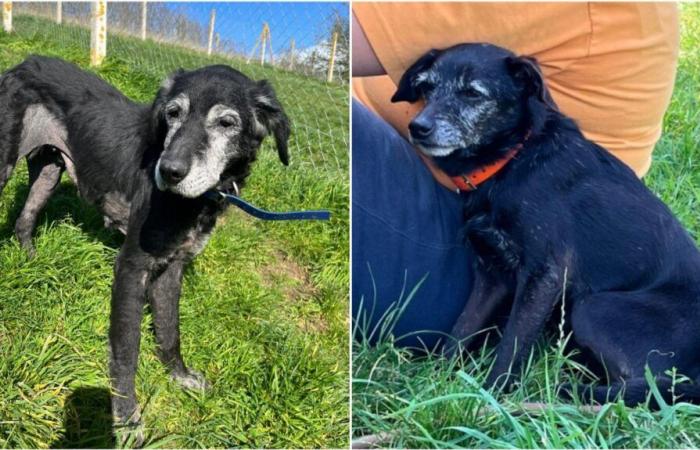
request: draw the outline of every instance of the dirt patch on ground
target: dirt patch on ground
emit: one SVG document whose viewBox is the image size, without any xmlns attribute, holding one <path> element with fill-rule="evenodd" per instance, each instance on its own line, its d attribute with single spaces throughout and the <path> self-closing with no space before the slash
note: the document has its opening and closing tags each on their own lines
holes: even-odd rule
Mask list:
<svg viewBox="0 0 700 450">
<path fill-rule="evenodd" d="M 314 298 L 318 295 L 318 290 L 311 281 L 307 270 L 280 250 L 273 250 L 274 261 L 262 268 L 261 274 L 264 286 L 281 291 L 284 297 L 288 302 L 290 307 L 298 308 L 302 312 L 302 316 L 298 319 L 297 324 L 303 331 L 320 333 L 327 330 L 328 326 L 321 314 L 313 309 Z"/>
<path fill-rule="evenodd" d="M 310 281 L 308 271 L 282 252 L 278 250 L 273 250 L 274 262 L 265 266 L 262 271 L 263 280 L 266 286 L 280 288 L 280 282 L 284 283 L 281 289 L 286 299 L 293 301 L 302 300 L 313 296 L 317 294 L 317 289 Z"/>
</svg>

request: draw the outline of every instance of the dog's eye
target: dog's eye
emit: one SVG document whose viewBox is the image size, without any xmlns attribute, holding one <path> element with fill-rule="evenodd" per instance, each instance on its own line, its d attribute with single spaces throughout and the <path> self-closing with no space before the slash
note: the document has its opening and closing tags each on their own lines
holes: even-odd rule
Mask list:
<svg viewBox="0 0 700 450">
<path fill-rule="evenodd" d="M 172 119 L 176 119 L 180 117 L 180 112 L 179 108 L 171 108 L 166 111 L 168 118 Z"/>
<path fill-rule="evenodd" d="M 218 124 L 223 128 L 229 128 L 235 125 L 236 123 L 234 119 L 229 117 L 222 117 L 224 118 L 220 118 Z"/>
</svg>

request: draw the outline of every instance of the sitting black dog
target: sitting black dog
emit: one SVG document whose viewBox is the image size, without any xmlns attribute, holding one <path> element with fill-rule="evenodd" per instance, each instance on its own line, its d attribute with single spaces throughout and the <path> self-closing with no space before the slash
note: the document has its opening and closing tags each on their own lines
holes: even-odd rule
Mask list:
<svg viewBox="0 0 700 450">
<path fill-rule="evenodd" d="M 265 135 L 273 134 L 281 162 L 288 164 L 287 142 L 290 132 L 288 120 L 270 85 L 265 81 L 255 82 L 228 66 L 211 66 L 191 71 L 178 71 L 162 84 L 152 105 L 136 104 L 98 77 L 60 59 L 32 56 L 0 77 L 0 192 L 20 158 L 27 156 L 31 190 L 16 224 L 17 239 L 32 253 L 31 236 L 39 214 L 58 185 L 64 169 L 76 184 L 81 197 L 100 208 L 106 224 L 127 235 L 115 263 L 110 322 L 110 373 L 115 391 L 111 402 L 117 424 L 140 424 L 140 415 L 134 385 L 140 341 L 140 327 L 145 301 L 150 302 L 160 359 L 170 370 L 173 378 L 185 387 L 202 388 L 207 385 L 201 374 L 186 367 L 180 352 L 179 301 L 184 266 L 203 249 L 219 215 L 225 210 L 227 202 L 202 196 L 209 190 L 236 191 L 242 187 Z"/>
<path fill-rule="evenodd" d="M 647 364 L 667 402 L 672 400 L 672 381 L 665 372 L 674 367 L 693 381 L 675 386 L 675 394 L 680 401 L 700 402 L 700 336 L 697 325 L 700 318 L 700 251 L 669 209 L 650 192 L 628 167 L 604 149 L 584 137 L 573 120 L 562 115 L 550 97 L 536 62 L 489 44 L 461 44 L 445 50 L 433 50 L 422 57 L 403 75 L 392 102 L 425 100 L 425 106 L 409 125 L 410 139 L 419 150 L 433 159 L 460 187 L 466 210 L 466 235 L 475 252 L 475 287 L 453 330 L 453 336 L 463 340 L 486 328 L 498 307 L 511 308 L 486 385 L 510 385 L 566 292 L 565 319 L 576 343 L 589 358 L 607 369 L 608 386 L 585 386 L 574 393 L 587 401 L 605 402 L 620 393 L 627 406 L 644 402 L 649 389 L 643 373 Z"/>
</svg>

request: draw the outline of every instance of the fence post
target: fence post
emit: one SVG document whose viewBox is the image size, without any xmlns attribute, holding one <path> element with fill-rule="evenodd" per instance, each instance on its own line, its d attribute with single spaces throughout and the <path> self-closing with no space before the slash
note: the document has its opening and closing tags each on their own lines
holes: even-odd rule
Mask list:
<svg viewBox="0 0 700 450">
<path fill-rule="evenodd" d="M 105 58 L 106 54 L 107 26 L 106 20 L 107 14 L 107 3 L 105 0 L 93 1 L 91 7 L 92 30 L 91 31 L 91 44 L 90 57 L 92 66 L 99 66 Z"/>
<path fill-rule="evenodd" d="M 216 15 L 216 11 L 217 10 L 213 9 L 211 11 L 209 27 L 208 42 L 208 47 L 207 54 L 210 55 L 212 54 L 212 49 L 214 33 L 215 21 Z"/>
<path fill-rule="evenodd" d="M 3 28 L 6 33 L 12 33 L 12 1 L 3 1 L 3 9 L 2 13 L 3 17 Z"/>
<path fill-rule="evenodd" d="M 334 73 L 334 66 L 336 54 L 338 36 L 338 32 L 334 32 L 333 37 L 332 48 L 329 63 L 327 77 L 327 82 L 332 82 Z"/>
<path fill-rule="evenodd" d="M 56 23 L 58 24 L 62 24 L 62 2 L 61 0 L 57 0 L 56 5 Z"/>
<path fill-rule="evenodd" d="M 261 54 L 260 65 L 264 65 L 266 46 L 267 39 L 269 31 L 268 25 L 265 21 L 261 35 Z"/>
<path fill-rule="evenodd" d="M 291 39 L 290 50 L 290 58 L 289 69 L 292 70 L 293 70 L 294 64 L 294 58 L 295 44 L 295 40 L 293 39 Z"/>
<path fill-rule="evenodd" d="M 147 2 L 148 1 L 144 0 L 142 1 L 141 14 L 141 39 L 145 41 L 147 37 Z"/>
</svg>

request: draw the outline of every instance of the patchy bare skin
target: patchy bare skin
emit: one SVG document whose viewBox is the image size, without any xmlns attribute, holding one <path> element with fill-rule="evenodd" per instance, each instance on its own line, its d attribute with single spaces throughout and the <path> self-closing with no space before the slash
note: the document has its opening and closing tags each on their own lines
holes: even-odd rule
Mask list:
<svg viewBox="0 0 700 450">
<path fill-rule="evenodd" d="M 19 147 L 19 158 L 26 156 L 35 149 L 39 147 L 48 145 L 60 151 L 66 168 L 71 179 L 77 184 L 77 178 L 68 143 L 67 130 L 64 124 L 42 104 L 34 104 L 27 107 L 24 114 L 22 128 L 22 135 Z"/>
<path fill-rule="evenodd" d="M 78 179 L 68 143 L 66 126 L 42 104 L 33 104 L 26 109 L 23 119 L 22 135 L 20 143 L 19 157 L 27 156 L 29 164 L 31 190 L 23 211 L 16 225 L 17 236 L 24 248 L 33 255 L 35 251 L 31 238 L 37 221 L 37 217 L 57 187 L 64 168 L 75 184 L 79 187 Z M 115 229 L 125 235 L 127 231 L 130 203 L 123 193 L 115 192 L 107 192 L 98 206 L 104 214 L 105 227 Z M 51 149 L 51 156 L 46 155 L 46 149 Z M 35 154 L 41 152 L 40 156 Z"/>
</svg>

